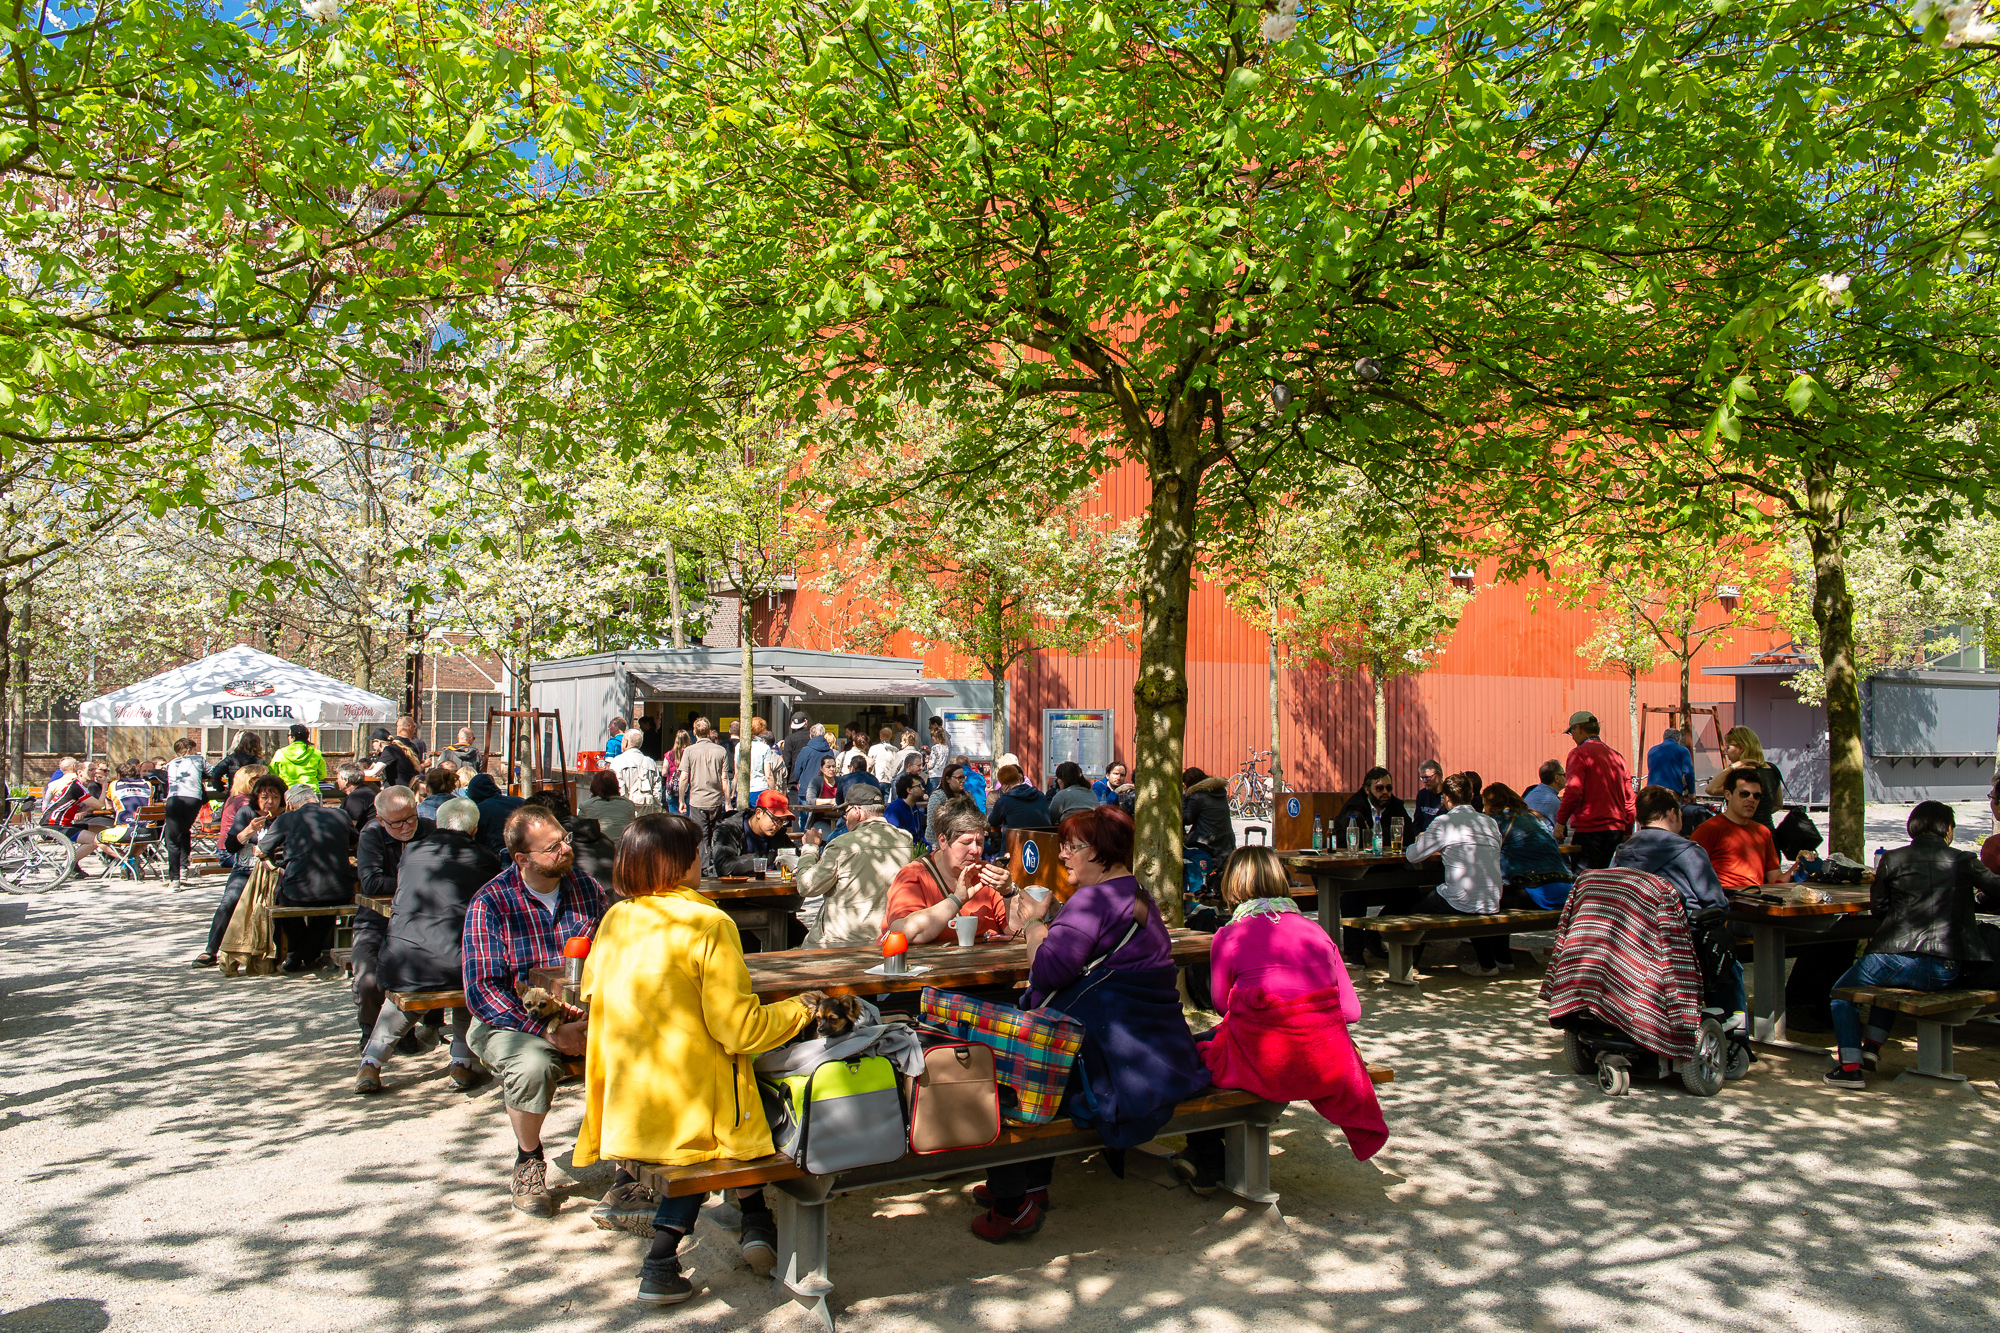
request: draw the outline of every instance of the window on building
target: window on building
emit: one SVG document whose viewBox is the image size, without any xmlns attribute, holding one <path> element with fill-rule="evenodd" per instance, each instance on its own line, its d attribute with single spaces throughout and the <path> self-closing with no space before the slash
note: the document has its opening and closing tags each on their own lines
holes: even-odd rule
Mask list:
<svg viewBox="0 0 2000 1333">
<path fill-rule="evenodd" d="M 77 722 L 78 701 L 67 696 L 53 693 L 38 695 L 31 693 L 26 709 L 24 753 L 31 755 L 73 754 L 82 755 L 87 749 L 85 729 Z"/>
<path fill-rule="evenodd" d="M 431 711 L 426 721 L 420 728 L 420 734 L 430 752 L 437 752 L 454 743 L 458 729 L 469 726 L 473 734 L 473 744 L 485 748 L 488 709 L 505 707 L 503 696 L 497 692 L 436 691 L 431 694 Z"/>
</svg>

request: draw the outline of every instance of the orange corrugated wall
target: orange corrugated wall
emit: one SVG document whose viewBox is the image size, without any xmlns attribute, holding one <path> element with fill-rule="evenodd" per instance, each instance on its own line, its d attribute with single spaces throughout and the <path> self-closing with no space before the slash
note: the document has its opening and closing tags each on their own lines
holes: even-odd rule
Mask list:
<svg viewBox="0 0 2000 1333">
<path fill-rule="evenodd" d="M 1630 746 L 1627 685 L 1622 673 L 1587 670 L 1574 650 L 1593 633 L 1594 616 L 1532 595 L 1543 583 L 1493 584 L 1495 565 L 1481 566 L 1479 589 L 1435 669 L 1421 676 L 1391 682 L 1388 693 L 1389 764 L 1401 792 L 1414 789 L 1417 764 L 1434 757 L 1449 771 L 1468 769 L 1521 789 L 1545 759 L 1562 759 L 1570 745 L 1562 729 L 1575 709 L 1597 712 L 1606 741 L 1624 753 Z M 1269 748 L 1269 650 L 1263 629 L 1236 614 L 1219 588 L 1198 576 L 1191 609 L 1188 670 L 1191 693 L 1184 762 L 1219 775 L 1235 771 L 1251 749 Z M 1293 788 L 1351 791 L 1373 759 L 1372 688 L 1365 676 L 1336 678 L 1319 669 L 1281 670 L 1283 766 Z M 1038 773 L 1040 713 L 1043 708 L 1116 709 L 1118 756 L 1131 757 L 1136 654 L 1128 642 L 1107 642 L 1085 656 L 1033 655 L 1010 672 L 1011 747 Z M 1733 680 L 1700 676 L 1701 666 L 1739 662 L 1784 640 L 1770 631 L 1739 630 L 1713 641 L 1695 661 L 1690 693 L 1696 702 L 1734 700 Z M 784 646 L 838 650 L 848 647 L 807 626 L 842 623 L 843 596 L 815 591 L 809 566 L 783 630 Z M 1122 520 L 1142 514 L 1149 494 L 1142 467 L 1129 463 L 1104 476 L 1092 508 Z M 1670 663 L 1640 680 L 1641 704 L 1669 705 L 1679 700 L 1678 670 Z M 946 650 L 924 654 L 926 676 L 943 679 L 978 677 L 978 669 Z M 900 635 L 886 651 L 915 656 L 913 642 Z M 1656 740 L 1662 719 L 1648 719 L 1648 740 Z"/>
</svg>

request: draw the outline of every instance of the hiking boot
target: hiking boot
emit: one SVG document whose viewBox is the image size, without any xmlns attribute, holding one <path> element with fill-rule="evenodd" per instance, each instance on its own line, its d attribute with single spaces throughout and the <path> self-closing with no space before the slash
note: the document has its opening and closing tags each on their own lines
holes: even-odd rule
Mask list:
<svg viewBox="0 0 2000 1333">
<path fill-rule="evenodd" d="M 993 1243 L 999 1243 L 1012 1238 L 1031 1236 L 1040 1230 L 1043 1220 L 1043 1211 L 1033 1200 L 1025 1200 L 1017 1216 L 1006 1217 L 990 1209 L 975 1219 L 971 1225 L 972 1234 Z"/>
<path fill-rule="evenodd" d="M 760 1277 L 768 1277 L 775 1267 L 777 1234 L 774 1213 L 768 1210 L 744 1214 L 742 1227 L 739 1236 L 739 1250 L 746 1263 Z"/>
<path fill-rule="evenodd" d="M 555 1216 L 556 1206 L 547 1186 L 547 1165 L 543 1158 L 531 1158 L 514 1165 L 511 1186 L 512 1206 L 517 1210 L 532 1216 L 547 1218 Z"/>
<path fill-rule="evenodd" d="M 645 1234 L 651 1234 L 651 1222 L 657 1207 L 657 1197 L 650 1189 L 635 1181 L 627 1184 L 615 1184 L 589 1213 L 597 1228 L 609 1231 L 624 1231 L 637 1234 L 640 1226 L 645 1228 Z"/>
<path fill-rule="evenodd" d="M 1851 1090 L 1865 1090 L 1866 1082 L 1862 1069 L 1858 1066 L 1837 1066 L 1827 1071 L 1824 1076 L 1824 1082 L 1831 1086 Z"/>
<path fill-rule="evenodd" d="M 971 1197 L 976 1206 L 984 1210 L 991 1210 L 993 1203 L 993 1197 L 987 1185 L 981 1183 L 973 1188 Z M 1039 1206 L 1044 1213 L 1053 1209 L 1047 1186 L 1029 1190 L 1026 1195 L 1027 1199 Z"/>
<path fill-rule="evenodd" d="M 1214 1194 L 1221 1184 L 1221 1177 L 1219 1172 L 1203 1164 L 1198 1163 L 1185 1154 L 1175 1154 L 1171 1159 L 1170 1164 L 1174 1174 L 1188 1185 L 1192 1193 L 1199 1197 L 1208 1197 Z"/>
<path fill-rule="evenodd" d="M 382 1093 L 384 1088 L 378 1067 L 369 1063 L 362 1063 L 352 1089 L 356 1095 L 373 1095 Z"/>
<path fill-rule="evenodd" d="M 484 1071 L 472 1065 L 453 1061 L 448 1072 L 455 1086 L 462 1091 L 469 1091 L 478 1087 L 486 1081 L 487 1076 Z"/>
<path fill-rule="evenodd" d="M 677 1259 L 670 1259 L 658 1265 L 648 1264 L 642 1267 L 640 1282 L 635 1298 L 640 1303 L 658 1306 L 677 1304 L 685 1301 L 693 1295 L 695 1288 L 682 1271 Z"/>
</svg>

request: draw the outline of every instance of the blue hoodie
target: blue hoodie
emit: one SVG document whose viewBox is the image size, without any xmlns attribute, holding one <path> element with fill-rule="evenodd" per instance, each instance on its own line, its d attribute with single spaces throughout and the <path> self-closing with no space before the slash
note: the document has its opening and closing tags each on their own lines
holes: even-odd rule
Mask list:
<svg viewBox="0 0 2000 1333">
<path fill-rule="evenodd" d="M 820 772 L 824 760 L 832 754 L 831 749 L 822 735 L 810 738 L 800 750 L 791 778 L 793 790 L 799 793 L 802 799 L 811 799 L 806 793 L 806 787 L 809 781 L 812 793 L 818 793 Z"/>
<path fill-rule="evenodd" d="M 481 816 L 476 840 L 504 860 L 507 856 L 503 838 L 504 825 L 508 815 L 525 803 L 524 799 L 504 793 L 489 774 L 479 773 L 472 778 L 466 789 L 465 796 L 478 805 Z"/>
</svg>

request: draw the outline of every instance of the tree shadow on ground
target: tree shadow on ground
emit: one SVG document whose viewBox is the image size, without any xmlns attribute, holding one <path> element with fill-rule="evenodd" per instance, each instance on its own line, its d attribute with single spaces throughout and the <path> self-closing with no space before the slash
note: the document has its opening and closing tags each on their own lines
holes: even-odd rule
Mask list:
<svg viewBox="0 0 2000 1333">
<path fill-rule="evenodd" d="M 1136 1153 L 1122 1182 L 1098 1159 L 1063 1159 L 1054 1178 L 1056 1207 L 1037 1236 L 993 1247 L 970 1236 L 972 1177 L 864 1191 L 832 1204 L 833 1309 L 845 1329 L 1135 1330 L 1342 1329 L 1344 1333 L 1658 1327 L 1685 1311 L 1743 1330 L 1956 1330 L 2000 1325 L 2000 1303 L 1980 1279 L 2000 1249 L 1994 1109 L 1980 1100 L 1879 1083 L 1859 1097 L 1824 1088 L 1812 1061 L 1767 1060 L 1712 1099 L 1644 1081 L 1619 1100 L 1565 1071 L 1529 971 L 1491 982 L 1434 973 L 1417 994 L 1363 980 L 1362 1051 L 1397 1070 L 1381 1095 L 1393 1137 L 1373 1162 L 1355 1163 L 1338 1131 L 1296 1105 L 1274 1130 L 1277 1211 L 1175 1188 L 1158 1158 Z M 114 1311 L 117 1329 L 225 1327 L 254 1307 L 258 1321 L 294 1332 L 362 1327 L 396 1333 L 467 1327 L 595 1333 L 657 1324 L 664 1316 L 631 1302 L 643 1241 L 594 1229 L 584 1212 L 606 1182 L 602 1167 L 587 1170 L 553 1222 L 512 1213 L 504 1190 L 511 1145 L 496 1093 L 452 1091 L 441 1052 L 392 1061 L 383 1098 L 351 1097 L 356 1028 L 338 982 L 223 978 L 186 969 L 210 904 L 136 893 L 52 894 L 0 952 L 0 1162 L 21 1186 L 0 1256 L 17 1309 L 0 1331 L 34 1309 Z M 690 1261 L 705 1290 L 670 1316 L 676 1329 L 811 1328 L 807 1314 L 741 1265 L 731 1234 L 704 1217 Z M 567 1170 L 578 1109 L 568 1086 L 548 1127 L 554 1165 Z M 1964 1051 L 1961 1066 L 1990 1081 L 2000 1059 L 1983 1044 Z"/>
</svg>

